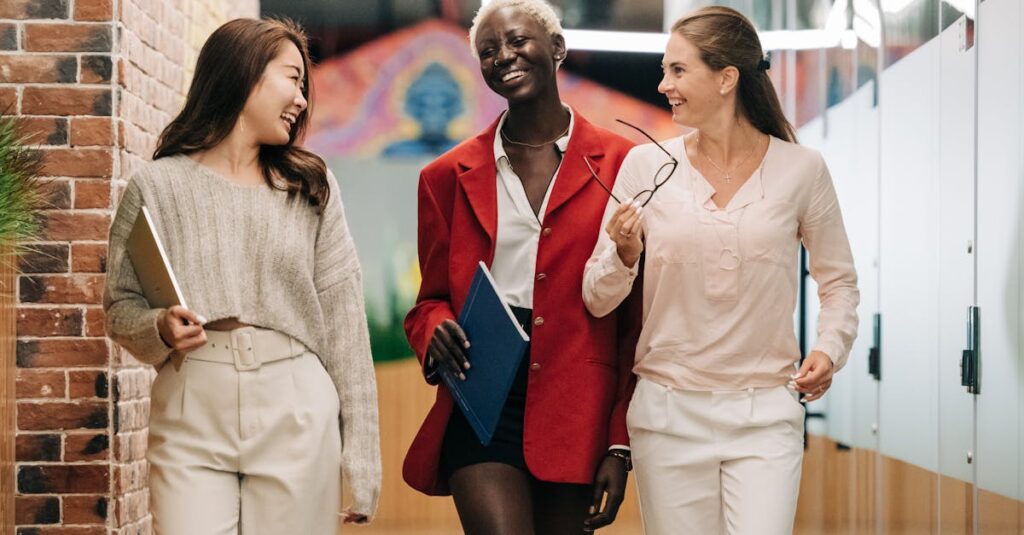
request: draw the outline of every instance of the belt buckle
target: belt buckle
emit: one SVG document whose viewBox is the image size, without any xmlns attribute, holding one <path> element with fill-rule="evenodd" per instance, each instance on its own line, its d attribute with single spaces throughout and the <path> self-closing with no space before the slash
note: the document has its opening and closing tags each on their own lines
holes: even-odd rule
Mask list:
<svg viewBox="0 0 1024 535">
<path fill-rule="evenodd" d="M 256 331 L 250 327 L 238 329 L 231 331 L 231 350 L 235 367 L 237 371 L 248 371 L 255 370 L 261 367 L 261 362 L 256 358 L 253 343 L 253 333 Z"/>
</svg>

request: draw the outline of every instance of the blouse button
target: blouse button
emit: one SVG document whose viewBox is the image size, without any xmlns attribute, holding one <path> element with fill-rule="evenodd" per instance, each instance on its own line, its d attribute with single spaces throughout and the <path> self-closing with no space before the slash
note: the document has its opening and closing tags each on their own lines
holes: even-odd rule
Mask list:
<svg viewBox="0 0 1024 535">
<path fill-rule="evenodd" d="M 537 281 L 541 281 L 545 279 L 546 278 L 546 274 L 544 273 L 539 273 L 536 275 L 536 279 Z"/>
<path fill-rule="evenodd" d="M 539 316 L 534 319 L 534 325 L 536 326 L 540 326 L 544 324 L 544 318 Z"/>
<path fill-rule="evenodd" d="M 536 362 L 535 362 L 530 365 L 530 370 L 533 371 L 537 371 L 541 368 L 541 364 Z"/>
<path fill-rule="evenodd" d="M 542 231 L 542 235 L 545 236 L 545 237 L 550 235 L 552 231 L 553 230 L 549 227 L 545 227 Z"/>
</svg>

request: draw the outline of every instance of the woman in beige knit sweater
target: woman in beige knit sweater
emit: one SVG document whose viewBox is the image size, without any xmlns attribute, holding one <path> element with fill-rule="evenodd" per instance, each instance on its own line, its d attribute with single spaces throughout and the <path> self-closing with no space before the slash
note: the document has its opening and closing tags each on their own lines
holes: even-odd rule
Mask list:
<svg viewBox="0 0 1024 535">
<path fill-rule="evenodd" d="M 360 269 L 335 182 L 321 158 L 294 145 L 307 123 L 308 51 L 304 34 L 289 22 L 238 19 L 217 29 L 202 48 L 185 106 L 160 136 L 153 162 L 143 166 L 128 183 L 110 232 L 108 278 L 104 302 L 109 336 L 138 359 L 159 368 L 153 387 L 149 443 L 151 507 L 156 532 L 164 535 L 282 533 L 333 534 L 337 528 L 342 472 L 352 491 L 351 502 L 341 515 L 345 522 L 366 523 L 375 511 L 380 485 L 380 463 L 375 381 L 363 304 Z M 143 204 L 150 211 L 188 307 L 153 308 L 146 302 L 124 243 Z"/>
</svg>

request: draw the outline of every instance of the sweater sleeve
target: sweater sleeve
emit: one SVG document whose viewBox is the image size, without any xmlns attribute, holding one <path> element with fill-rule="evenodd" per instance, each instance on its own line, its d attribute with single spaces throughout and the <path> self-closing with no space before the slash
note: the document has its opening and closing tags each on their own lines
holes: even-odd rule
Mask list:
<svg viewBox="0 0 1024 535">
<path fill-rule="evenodd" d="M 846 362 L 858 329 L 857 307 L 859 303 L 859 294 L 854 263 L 836 194 L 827 166 L 822 158 L 812 190 L 811 197 L 807 211 L 800 223 L 800 236 L 809 254 L 809 272 L 817 283 L 820 303 L 817 332 L 818 337 L 813 349 L 827 354 L 833 362 L 835 371 L 841 369 Z"/>
<path fill-rule="evenodd" d="M 106 315 L 106 334 L 139 360 L 152 365 L 159 365 L 171 354 L 172 349 L 165 344 L 159 334 L 156 321 L 161 309 L 150 307 L 144 295 L 130 258 L 126 251 L 126 242 L 136 218 L 144 204 L 138 178 L 133 178 L 129 182 L 119 205 L 109 233 L 107 273 L 103 304 Z"/>
<path fill-rule="evenodd" d="M 353 494 L 350 507 L 353 512 L 372 517 L 376 509 L 381 483 L 381 468 L 376 383 L 364 303 L 361 272 L 353 240 L 349 233 L 337 184 L 333 175 L 329 173 L 331 192 L 329 200 L 322 214 L 315 250 L 314 281 L 326 326 L 326 343 L 322 359 L 338 391 L 341 409 L 340 420 L 342 440 L 342 471 Z"/>
</svg>

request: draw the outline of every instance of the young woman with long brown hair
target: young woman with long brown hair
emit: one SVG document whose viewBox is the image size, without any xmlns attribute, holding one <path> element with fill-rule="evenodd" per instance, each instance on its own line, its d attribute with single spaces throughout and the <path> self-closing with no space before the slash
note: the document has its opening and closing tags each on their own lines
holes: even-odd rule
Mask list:
<svg viewBox="0 0 1024 535">
<path fill-rule="evenodd" d="M 184 108 L 162 133 L 152 163 L 144 164 L 129 181 L 110 231 L 107 283 L 104 301 L 108 335 L 141 361 L 158 367 L 152 390 L 149 447 L 151 509 L 156 533 L 167 535 L 273 533 L 335 534 L 343 473 L 352 488 L 352 504 L 343 514 L 344 522 L 366 522 L 374 512 L 381 482 L 375 382 L 364 311 L 360 270 L 335 181 L 320 158 L 296 145 L 308 121 L 309 61 L 306 38 L 298 26 L 284 21 L 237 19 L 218 28 L 203 46 Z M 148 207 L 189 307 L 152 308 L 144 297 L 124 243 L 142 206 Z"/>
<path fill-rule="evenodd" d="M 584 301 L 596 316 L 606 315 L 630 292 L 642 252 L 644 319 L 636 354 L 637 387 L 627 417 L 644 524 L 648 534 L 789 534 L 792 530 L 801 472 L 804 410 L 797 396 L 814 401 L 827 391 L 834 372 L 844 365 L 857 330 L 856 306 L 859 300 L 853 261 L 829 172 L 819 152 L 797 145 L 793 129 L 781 112 L 755 28 L 742 14 L 724 7 L 705 7 L 674 24 L 665 54 L 659 91 L 667 97 L 676 122 L 695 131 L 663 143 L 638 146 L 624 160 L 613 193 L 622 205 L 611 199 L 605 213 L 605 229 L 588 264 L 583 287 Z M 796 297 L 799 244 L 806 246 L 821 302 L 817 342 L 801 366 L 792 320 Z M 674 176 L 651 182 L 665 164 L 675 167 Z"/>
</svg>

